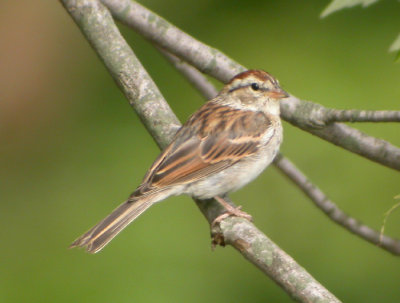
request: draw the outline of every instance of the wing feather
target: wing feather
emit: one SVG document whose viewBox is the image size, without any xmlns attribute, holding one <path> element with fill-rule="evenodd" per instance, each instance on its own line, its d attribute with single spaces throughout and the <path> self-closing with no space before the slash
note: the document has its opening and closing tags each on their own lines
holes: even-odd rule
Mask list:
<svg viewBox="0 0 400 303">
<path fill-rule="evenodd" d="M 229 167 L 244 158 L 253 156 L 259 149 L 260 138 L 271 125 L 270 119 L 262 112 L 233 110 L 229 107 L 210 102 L 205 105 L 185 123 L 175 136 L 172 142 L 162 153 L 153 164 L 141 185 L 132 195 L 134 197 L 149 194 L 158 191 L 162 188 L 180 184 L 184 184 L 199 180 Z"/>
</svg>

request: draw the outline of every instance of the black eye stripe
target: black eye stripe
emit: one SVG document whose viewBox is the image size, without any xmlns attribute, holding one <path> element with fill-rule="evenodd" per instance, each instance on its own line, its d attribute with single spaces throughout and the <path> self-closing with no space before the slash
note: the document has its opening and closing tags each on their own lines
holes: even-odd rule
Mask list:
<svg viewBox="0 0 400 303">
<path fill-rule="evenodd" d="M 266 88 L 261 88 L 258 84 L 254 82 L 254 83 L 243 85 L 236 87 L 230 89 L 229 92 L 232 92 L 236 90 L 249 87 L 256 91 L 259 90 L 270 90 Z M 256 86 L 257 88 L 253 87 Z"/>
</svg>

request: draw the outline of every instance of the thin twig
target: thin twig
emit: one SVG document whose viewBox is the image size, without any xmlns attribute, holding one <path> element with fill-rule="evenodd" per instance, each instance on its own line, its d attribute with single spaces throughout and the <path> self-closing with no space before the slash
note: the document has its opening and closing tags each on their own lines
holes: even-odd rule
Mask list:
<svg viewBox="0 0 400 303">
<path fill-rule="evenodd" d="M 347 110 L 331 109 L 327 109 L 325 117 L 325 123 L 327 124 L 335 122 L 400 122 L 400 111 L 383 111 L 361 110 Z"/>
<path fill-rule="evenodd" d="M 379 246 L 396 255 L 400 255 L 400 241 L 387 236 L 380 236 L 379 232 L 363 224 L 352 217 L 351 217 L 338 208 L 336 204 L 331 201 L 317 186 L 310 182 L 306 176 L 289 160 L 282 155 L 278 155 L 274 161 L 275 165 L 309 197 L 319 209 L 320 209 L 332 220 L 350 231 L 356 235 L 374 244 Z"/>
<path fill-rule="evenodd" d="M 359 222 L 342 211 L 335 203 L 328 199 L 324 193 L 315 185 L 311 183 L 305 175 L 288 159 L 280 153 L 273 162 L 278 169 L 298 186 L 314 203 L 321 210 L 333 221 L 358 236 L 396 255 L 400 255 L 400 241 L 386 236 L 381 236 L 379 232 Z M 209 99 L 215 95 L 217 91 L 213 85 L 209 82 L 201 72 L 192 66 L 164 50 L 161 50 L 167 59 L 174 64 L 177 68 L 195 87 L 199 89 L 206 99 Z"/>
<path fill-rule="evenodd" d="M 197 69 L 176 56 L 161 48 L 158 48 L 161 53 L 173 64 L 175 68 L 183 74 L 186 78 L 207 100 L 212 98 L 216 96 L 218 92 L 217 90 L 211 82 L 207 80 L 207 78 Z"/>
<path fill-rule="evenodd" d="M 244 67 L 217 50 L 202 43 L 177 28 L 156 14 L 134 1 L 128 0 L 101 0 L 107 5 L 114 16 L 154 43 L 183 59 L 203 72 L 225 83 L 238 72 L 245 70 Z M 317 104 L 301 100 L 291 95 L 291 98 L 282 102 L 282 117 L 294 125 L 336 145 L 393 169 L 400 170 L 400 149 L 384 140 L 367 135 L 351 127 L 337 123 L 325 126 L 323 117 L 314 115 L 314 111 L 321 111 L 325 108 Z M 293 106 L 290 106 L 289 102 L 296 102 L 295 111 Z"/>
<path fill-rule="evenodd" d="M 65 7 L 80 28 L 110 72 L 119 86 L 160 146 L 165 146 L 171 139 L 173 134 L 176 130 L 177 120 L 153 82 L 119 32 L 106 8 L 97 0 L 61 0 Z M 340 302 L 338 300 L 290 257 L 258 230 L 251 222 L 238 218 L 228 217 L 221 222 L 220 226 L 222 235 L 227 243 L 232 245 L 283 288 L 294 298 L 302 302 Z M 211 223 L 221 212 L 221 207 L 213 201 L 201 201 L 197 204 Z M 163 108 L 162 113 L 158 111 L 159 107 Z"/>
</svg>

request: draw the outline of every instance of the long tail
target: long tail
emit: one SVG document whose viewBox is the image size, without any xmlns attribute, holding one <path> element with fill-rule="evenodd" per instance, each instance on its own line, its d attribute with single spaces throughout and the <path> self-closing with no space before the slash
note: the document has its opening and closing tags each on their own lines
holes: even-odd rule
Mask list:
<svg viewBox="0 0 400 303">
<path fill-rule="evenodd" d="M 128 201 L 122 204 L 118 207 L 109 215 L 83 235 L 73 242 L 70 246 L 70 248 L 77 247 L 86 247 L 86 250 L 91 253 L 95 253 L 101 250 L 105 246 L 123 229 L 134 220 L 154 203 L 154 199 L 140 199 L 136 201 Z"/>
</svg>

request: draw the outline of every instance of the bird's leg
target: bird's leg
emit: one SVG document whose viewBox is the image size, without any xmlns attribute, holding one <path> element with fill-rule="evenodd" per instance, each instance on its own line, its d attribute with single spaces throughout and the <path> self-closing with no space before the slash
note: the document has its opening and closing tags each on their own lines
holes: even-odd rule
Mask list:
<svg viewBox="0 0 400 303">
<path fill-rule="evenodd" d="M 218 224 L 224 219 L 230 216 L 242 217 L 250 221 L 252 221 L 252 216 L 245 212 L 240 210 L 242 206 L 234 207 L 227 202 L 223 197 L 219 196 L 214 196 L 215 200 L 219 202 L 226 210 L 226 212 L 222 214 L 215 219 L 214 220 L 211 225 L 213 227 L 217 224 Z"/>
</svg>

